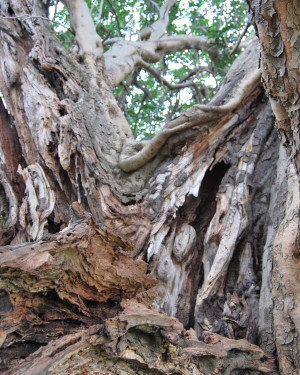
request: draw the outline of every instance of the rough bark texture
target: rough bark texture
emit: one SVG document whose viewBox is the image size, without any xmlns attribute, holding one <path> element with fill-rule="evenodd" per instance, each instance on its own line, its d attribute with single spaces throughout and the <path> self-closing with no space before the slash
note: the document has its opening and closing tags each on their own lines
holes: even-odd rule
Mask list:
<svg viewBox="0 0 300 375">
<path fill-rule="evenodd" d="M 299 256 L 299 112 L 299 17 L 295 1 L 250 3 L 262 47 L 256 41 L 235 61 L 218 93 L 208 107 L 195 106 L 172 121 L 149 143 L 134 141 L 128 124 L 113 96 L 112 88 L 124 73 L 124 65 L 131 70 L 137 63 L 137 46 L 126 47 L 116 44 L 105 54 L 95 32 L 83 0 L 66 1 L 79 48 L 66 51 L 60 44 L 46 19 L 48 6 L 44 1 L 6 0 L 1 2 L 0 34 L 0 84 L 7 108 L 0 106 L 1 151 L 0 198 L 1 219 L 0 280 L 0 372 L 8 374 L 261 374 L 296 374 L 299 368 L 300 307 Z M 167 14 L 174 1 L 170 0 L 162 7 L 159 21 L 144 31 L 140 58 L 157 61 L 165 54 L 185 48 L 205 48 L 207 41 L 164 36 Z M 271 100 L 272 107 L 257 76 L 260 53 L 263 81 Z M 158 46 L 161 53 L 152 56 Z M 86 16 L 78 19 L 78 11 Z"/>
<path fill-rule="evenodd" d="M 262 46 L 262 55 L 261 59 L 263 80 L 277 121 L 278 132 L 282 142 L 286 149 L 281 151 L 276 186 L 285 186 L 286 198 L 283 212 L 280 206 L 280 215 L 277 206 L 278 202 L 283 202 L 281 196 L 283 189 L 273 189 L 274 200 L 272 205 L 273 215 L 276 219 L 270 226 L 270 234 L 274 233 L 273 247 L 268 252 L 268 258 L 265 263 L 269 270 L 272 262 L 272 269 L 269 281 L 269 285 L 274 306 L 273 310 L 275 346 L 278 354 L 279 368 L 283 374 L 289 374 L 296 373 L 300 367 L 299 349 L 300 345 L 300 294 L 299 271 L 300 264 L 299 235 L 299 217 L 300 181 L 299 177 L 300 165 L 299 128 L 300 88 L 299 61 L 300 54 L 299 49 L 300 42 L 299 29 L 300 25 L 299 12 L 299 7 L 296 1 L 264 2 L 260 3 L 253 1 L 251 5 L 257 30 Z M 285 152 L 289 155 L 288 161 L 284 162 L 281 155 Z"/>
</svg>

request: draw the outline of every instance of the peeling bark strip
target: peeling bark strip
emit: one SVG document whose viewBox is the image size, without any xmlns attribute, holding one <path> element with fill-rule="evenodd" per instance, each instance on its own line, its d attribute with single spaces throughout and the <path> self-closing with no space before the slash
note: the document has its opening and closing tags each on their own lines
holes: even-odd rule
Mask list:
<svg viewBox="0 0 300 375">
<path fill-rule="evenodd" d="M 20 224 L 23 230 L 27 235 L 29 240 L 40 240 L 44 232 L 44 227 L 47 223 L 48 217 L 53 211 L 55 203 L 55 197 L 54 193 L 51 189 L 48 181 L 43 170 L 37 162 L 35 165 L 31 165 L 23 170 L 19 165 L 18 173 L 21 174 L 24 179 L 26 186 L 25 193 L 26 197 L 24 197 L 20 210 Z M 28 213 L 28 217 L 26 217 Z"/>
<path fill-rule="evenodd" d="M 299 242 L 300 231 L 299 220 L 299 209 L 300 181 L 299 177 L 300 165 L 300 139 L 299 135 L 300 101 L 299 49 L 300 35 L 300 26 L 299 3 L 293 0 L 279 2 L 273 1 L 251 2 L 251 8 L 262 47 L 261 62 L 263 69 L 262 77 L 276 117 L 279 134 L 289 156 L 288 162 L 285 162 L 285 175 L 287 200 L 276 226 L 272 225 L 274 240 L 267 252 L 273 257 L 271 276 L 267 279 L 270 283 L 268 294 L 272 295 L 274 307 L 273 311 L 275 344 L 278 355 L 279 367 L 282 374 L 293 374 L 298 372 L 300 367 L 299 351 L 300 343 L 300 327 L 299 302 L 300 280 L 295 275 L 294 267 L 299 268 L 299 257 L 300 253 Z M 273 194 L 279 198 L 280 193 L 278 189 Z M 280 154 L 286 154 L 283 149 Z M 263 316 L 267 316 L 266 311 Z"/>
<path fill-rule="evenodd" d="M 294 0 L 290 1 L 285 0 L 280 2 L 272 1 L 264 1 L 260 3 L 251 0 L 251 6 L 255 22 L 262 46 L 262 50 L 261 61 L 263 69 L 263 78 L 267 93 L 270 98 L 278 124 L 279 131 L 283 141 L 295 158 L 299 172 L 300 166 L 299 115 L 300 102 L 299 101 L 300 90 L 299 81 L 299 48 L 295 47 L 299 44 L 299 14 L 298 10 L 299 6 L 298 2 Z"/>
<path fill-rule="evenodd" d="M 295 373 L 300 367 L 299 351 L 300 339 L 298 335 L 299 329 L 299 310 L 300 292 L 298 280 L 294 280 L 293 275 L 299 272 L 300 264 L 300 253 L 297 247 L 297 241 L 299 241 L 299 232 L 300 222 L 299 218 L 300 196 L 299 182 L 294 165 L 290 165 L 287 171 L 287 201 L 289 204 L 286 208 L 285 215 L 279 226 L 274 242 L 273 252 L 274 256 L 272 278 L 272 293 L 275 306 L 274 311 L 274 323 L 276 335 L 276 348 L 279 352 L 280 364 L 283 373 Z"/>
<path fill-rule="evenodd" d="M 158 62 L 166 55 L 186 49 L 202 49 L 210 53 L 212 41 L 204 37 L 185 35 L 167 35 L 168 13 L 176 1 L 168 0 L 161 6 L 159 20 L 140 32 L 140 41 L 134 42 L 120 38 L 106 41 L 111 47 L 105 54 L 84 0 L 64 1 L 69 11 L 77 46 L 67 51 L 62 47 L 47 20 L 47 1 L 3 0 L 0 7 L 0 88 L 9 112 L 0 107 L 1 142 L 0 155 L 0 207 L 1 211 L 0 290 L 0 372 L 6 374 L 171 374 L 278 374 L 296 374 L 300 366 L 299 359 L 299 248 L 297 241 L 299 234 L 299 86 L 298 64 L 299 14 L 296 1 L 250 3 L 262 45 L 260 71 L 258 42 L 254 41 L 232 65 L 219 91 L 208 106 L 196 105 L 169 122 L 151 142 L 135 143 L 128 123 L 113 97 L 113 87 L 136 67 L 148 69 L 151 62 Z M 260 83 L 261 72 L 277 121 L 277 125 L 282 142 L 280 147 L 271 108 Z"/>
<path fill-rule="evenodd" d="M 11 186 L 4 175 L 4 174 L 1 170 L 0 173 L 0 184 L 4 194 L 2 194 L 1 205 L 0 209 L 2 217 L 2 221 L 1 226 L 5 229 L 12 227 L 16 224 L 17 220 L 18 210 L 18 205 L 17 200 L 14 194 L 14 192 Z M 5 196 L 5 200 L 4 201 L 3 196 Z"/>
</svg>

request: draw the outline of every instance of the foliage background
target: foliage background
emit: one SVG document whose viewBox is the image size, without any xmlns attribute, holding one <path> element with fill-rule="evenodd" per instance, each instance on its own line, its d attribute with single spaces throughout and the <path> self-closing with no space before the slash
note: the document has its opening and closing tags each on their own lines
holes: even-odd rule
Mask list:
<svg viewBox="0 0 300 375">
<path fill-rule="evenodd" d="M 247 6 L 243 1 L 233 0 L 182 0 L 177 2 L 170 12 L 170 19 L 167 31 L 171 35 L 178 35 L 183 34 L 204 36 L 211 41 L 209 50 L 205 51 L 193 50 L 187 50 L 166 56 L 159 62 L 151 65 L 160 75 L 171 84 L 186 83 L 187 87 L 170 89 L 150 73 L 141 67 L 137 67 L 122 83 L 115 88 L 115 94 L 119 104 L 131 126 L 133 133 L 137 139 L 143 139 L 152 136 L 169 120 L 196 103 L 207 104 L 216 92 L 232 63 L 242 50 L 241 48 L 231 53 L 248 22 Z M 110 39 L 115 38 L 124 38 L 128 40 L 138 40 L 140 36 L 140 31 L 155 22 L 159 16 L 159 7 L 165 2 L 161 0 L 156 2 L 152 0 L 126 0 L 121 2 L 113 0 L 86 0 L 106 50 L 111 47 Z M 58 0 L 51 3 L 50 12 L 54 27 L 61 42 L 67 48 L 71 48 L 74 41 L 74 36 L 70 27 L 69 16 L 64 6 Z M 252 27 L 247 30 L 244 38 L 251 38 L 253 31 Z"/>
</svg>

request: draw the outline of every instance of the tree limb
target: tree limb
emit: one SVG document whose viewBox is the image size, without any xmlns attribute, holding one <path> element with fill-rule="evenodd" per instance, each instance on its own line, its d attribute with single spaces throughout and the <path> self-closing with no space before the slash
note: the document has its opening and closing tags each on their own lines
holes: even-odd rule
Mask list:
<svg viewBox="0 0 300 375">
<path fill-rule="evenodd" d="M 96 59 L 101 57 L 103 53 L 101 40 L 97 32 L 88 7 L 84 0 L 62 0 L 66 6 L 69 12 L 71 25 L 75 33 L 75 38 L 78 44 L 80 50 L 79 53 L 86 55 L 92 56 Z"/>
<path fill-rule="evenodd" d="M 191 77 L 195 75 L 197 75 L 197 73 L 206 71 L 207 72 L 212 73 L 210 67 L 208 66 L 201 66 L 192 70 L 180 79 L 179 82 L 180 83 L 185 81 Z"/>
<path fill-rule="evenodd" d="M 198 125 L 202 125 L 218 119 L 224 114 L 233 111 L 253 88 L 260 78 L 260 70 L 256 69 L 254 72 L 244 78 L 240 83 L 234 95 L 226 104 L 219 106 L 200 105 L 200 104 L 193 106 L 180 116 L 168 122 L 160 132 L 152 139 L 148 142 L 141 142 L 136 144 L 126 143 L 121 155 L 119 164 L 122 170 L 126 172 L 131 172 L 143 166 L 157 154 L 170 136 L 174 134 Z M 137 151 L 134 155 L 131 154 Z"/>
<path fill-rule="evenodd" d="M 158 11 L 160 10 L 160 9 L 157 3 L 152 0 L 149 0 L 151 4 L 153 4 Z"/>
<path fill-rule="evenodd" d="M 164 35 L 169 21 L 169 12 L 176 2 L 176 0 L 167 0 L 165 4 L 160 9 L 160 18 L 150 26 L 142 30 L 139 35 L 141 39 L 136 42 L 113 38 L 106 42 L 106 44 L 114 43 L 111 49 L 104 54 L 105 63 L 106 69 L 111 78 L 111 82 L 113 87 L 117 86 L 134 68 L 139 62 L 140 58 L 148 62 L 157 62 L 166 55 L 187 49 L 193 49 L 210 50 L 212 40 L 202 36 L 181 35 L 175 36 L 168 36 Z"/>
<path fill-rule="evenodd" d="M 180 35 L 176 36 L 166 36 L 155 41 L 151 40 L 137 41 L 127 41 L 123 39 L 113 39 L 111 40 L 114 44 L 111 49 L 104 54 L 105 66 L 107 71 L 111 78 L 111 83 L 113 87 L 117 86 L 134 68 L 135 66 L 139 64 L 141 59 L 149 63 L 154 63 L 159 61 L 166 55 L 189 49 L 197 49 L 210 51 L 211 39 L 202 36 Z"/>
<path fill-rule="evenodd" d="M 198 109 L 200 109 L 204 111 L 205 112 L 215 111 L 219 113 L 227 113 L 235 109 L 240 103 L 246 95 L 256 82 L 260 79 L 261 75 L 261 73 L 260 69 L 256 69 L 247 76 L 241 83 L 237 88 L 235 95 L 225 104 L 220 106 L 202 105 L 200 104 L 196 105 Z"/>
<path fill-rule="evenodd" d="M 198 125 L 201 121 L 206 122 L 219 118 L 213 113 L 208 114 L 204 112 L 198 112 L 198 116 L 196 115 L 189 116 L 188 111 L 176 119 L 171 121 L 164 126 L 154 138 L 147 142 L 142 142 L 134 143 L 128 142 L 123 149 L 120 158 L 119 164 L 121 169 L 126 172 L 132 172 L 137 169 L 138 169 L 144 165 L 156 155 L 170 136 L 174 134 L 192 127 Z M 134 151 L 138 151 L 136 154 L 132 155 Z"/>
<path fill-rule="evenodd" d="M 169 20 L 169 12 L 176 2 L 176 0 L 167 0 L 165 4 L 159 9 L 160 17 L 159 19 L 150 26 L 145 28 L 141 30 L 140 34 L 140 38 L 142 39 L 156 40 L 160 38 L 165 34 L 166 30 Z"/>
</svg>

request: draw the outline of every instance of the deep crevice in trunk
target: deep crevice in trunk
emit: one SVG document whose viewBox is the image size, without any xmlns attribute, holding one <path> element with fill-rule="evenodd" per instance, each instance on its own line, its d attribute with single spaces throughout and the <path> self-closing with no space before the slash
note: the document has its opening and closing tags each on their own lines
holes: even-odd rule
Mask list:
<svg viewBox="0 0 300 375">
<path fill-rule="evenodd" d="M 178 310 L 176 316 L 183 324 L 186 329 L 194 327 L 194 309 L 196 301 L 197 293 L 203 282 L 204 275 L 202 262 L 203 252 L 203 243 L 206 230 L 211 220 L 215 213 L 216 207 L 216 195 L 222 180 L 227 171 L 231 165 L 221 162 L 214 166 L 211 170 L 207 171 L 204 177 L 197 197 L 192 196 L 188 196 L 183 206 L 179 209 L 177 226 L 181 226 L 184 222 L 190 224 L 196 230 L 196 241 L 193 251 L 193 258 L 189 267 L 185 293 L 178 299 Z M 189 309 L 185 308 L 188 304 Z"/>
<path fill-rule="evenodd" d="M 5 107 L 2 99 L 0 96 L 0 135 L 1 133 L 0 142 L 0 147 L 5 157 L 5 163 L 1 163 L 0 167 L 4 172 L 11 185 L 15 186 L 14 187 L 14 191 L 19 203 L 21 203 L 24 193 L 25 187 L 24 182 L 22 177 L 17 173 L 18 165 L 25 166 L 26 164 L 22 154 L 22 150 L 16 129 L 13 123 L 13 120 L 9 113 Z"/>
</svg>

